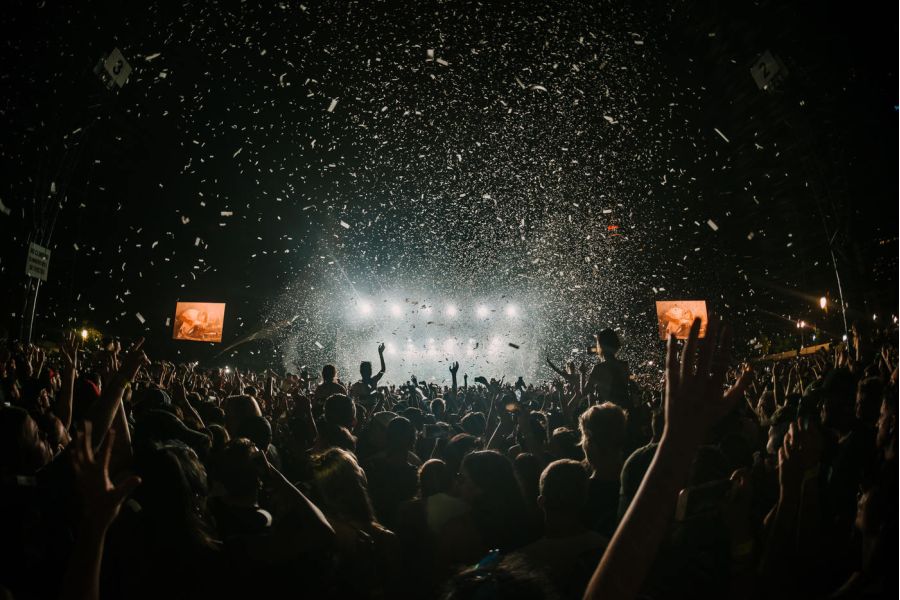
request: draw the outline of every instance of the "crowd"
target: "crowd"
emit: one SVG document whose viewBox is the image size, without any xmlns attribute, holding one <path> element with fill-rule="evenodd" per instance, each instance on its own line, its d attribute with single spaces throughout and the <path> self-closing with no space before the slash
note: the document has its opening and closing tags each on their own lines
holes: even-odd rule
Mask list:
<svg viewBox="0 0 900 600">
<path fill-rule="evenodd" d="M 696 321 L 686 341 L 668 340 L 664 380 L 657 386 L 640 383 L 617 355 L 620 341 L 611 329 L 596 335 L 597 364 L 552 366 L 559 379 L 538 383 L 471 376 L 450 365 L 450 386 L 411 380 L 393 385 L 379 346 L 380 370 L 364 361 L 348 387 L 333 366 L 323 366 L 320 377 L 306 373 L 247 372 L 149 360 L 140 340 L 125 347 L 114 339 L 88 350 L 72 335 L 51 352 L 9 341 L 0 355 L 0 598 L 271 598 L 280 597 L 501 599 L 560 598 L 897 598 L 897 331 L 854 331 L 850 340 L 804 358 L 739 365 L 731 358 L 729 328 L 712 321 L 703 339 Z"/>
</svg>

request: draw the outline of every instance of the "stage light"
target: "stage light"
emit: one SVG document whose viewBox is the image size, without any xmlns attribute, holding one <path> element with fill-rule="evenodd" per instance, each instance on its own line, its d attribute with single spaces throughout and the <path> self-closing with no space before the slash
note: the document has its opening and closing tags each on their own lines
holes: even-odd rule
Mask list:
<svg viewBox="0 0 900 600">
<path fill-rule="evenodd" d="M 372 313 L 372 305 L 367 302 L 360 302 L 359 307 L 360 314 L 367 316 Z"/>
<path fill-rule="evenodd" d="M 848 338 L 849 337 L 845 334 L 843 335 L 842 336 L 842 341 L 846 342 Z"/>
<path fill-rule="evenodd" d="M 445 313 L 450 317 L 455 317 L 457 314 L 457 308 L 453 305 L 448 305 L 445 310 Z"/>
<path fill-rule="evenodd" d="M 396 348 L 393 343 L 389 342 L 385 344 L 386 348 L 385 349 L 385 353 L 389 355 L 395 355 L 396 353 Z"/>
<path fill-rule="evenodd" d="M 820 307 L 824 310 L 826 308 L 827 304 L 827 298 L 823 296 L 819 300 Z"/>
<path fill-rule="evenodd" d="M 877 314 L 873 314 L 873 318 L 872 316 L 873 321 L 877 321 Z"/>
<path fill-rule="evenodd" d="M 489 311 L 487 307 L 483 305 L 479 305 L 476 310 L 476 313 L 479 318 L 484 318 L 488 316 Z"/>
<path fill-rule="evenodd" d="M 81 332 L 81 336 L 82 340 L 87 340 L 88 335 L 88 331 L 86 329 L 82 329 Z"/>
<path fill-rule="evenodd" d="M 505 310 L 506 315 L 509 317 L 514 317 L 518 316 L 518 310 L 516 306 L 514 305 L 508 305 Z"/>
<path fill-rule="evenodd" d="M 452 352 L 454 349 L 455 345 L 455 341 L 453 338 L 449 338 L 447 339 L 446 339 L 443 346 L 444 346 L 444 351 L 448 353 Z"/>
<path fill-rule="evenodd" d="M 229 374 L 231 371 L 230 367 L 226 366 L 224 369 L 224 373 L 226 374 Z"/>
<path fill-rule="evenodd" d="M 391 314 L 396 317 L 397 317 L 401 316 L 402 312 L 402 311 L 401 307 L 397 304 L 392 304 L 390 308 Z"/>
</svg>

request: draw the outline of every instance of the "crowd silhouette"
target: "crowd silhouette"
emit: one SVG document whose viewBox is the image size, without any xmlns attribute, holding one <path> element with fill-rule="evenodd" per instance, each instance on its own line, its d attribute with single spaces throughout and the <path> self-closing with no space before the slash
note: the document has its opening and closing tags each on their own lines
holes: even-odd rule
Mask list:
<svg viewBox="0 0 900 600">
<path fill-rule="evenodd" d="M 141 340 L 124 345 L 111 339 L 89 349 L 73 334 L 51 349 L 7 341 L 0 362 L 0 549 L 0 598 L 284 598 L 289 597 L 497 599 L 504 598 L 897 598 L 897 331 L 855 328 L 849 340 L 806 356 L 772 362 L 739 360 L 731 355 L 731 328 L 712 318 L 702 339 L 698 319 L 684 343 L 669 339 L 660 385 L 640 382 L 618 356 L 619 337 L 610 329 L 596 335 L 596 364 L 549 364 L 559 379 L 531 383 L 464 373 L 460 384 L 458 362 L 449 366 L 450 385 L 395 379 L 379 345 L 380 371 L 365 361 L 348 387 L 332 365 L 323 366 L 320 378 L 304 373 L 208 368 L 145 356 Z"/>
</svg>

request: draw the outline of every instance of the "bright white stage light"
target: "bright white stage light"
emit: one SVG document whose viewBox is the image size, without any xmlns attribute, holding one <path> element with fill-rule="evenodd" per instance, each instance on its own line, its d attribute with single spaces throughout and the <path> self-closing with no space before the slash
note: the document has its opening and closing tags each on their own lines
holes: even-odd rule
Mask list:
<svg viewBox="0 0 900 600">
<path fill-rule="evenodd" d="M 518 310 L 516 306 L 514 305 L 508 305 L 505 310 L 506 315 L 509 317 L 514 317 L 518 316 Z"/>
<path fill-rule="evenodd" d="M 479 318 L 484 318 L 488 316 L 489 311 L 487 307 L 483 305 L 479 305 L 476 310 L 476 313 Z"/>
<path fill-rule="evenodd" d="M 360 314 L 367 316 L 372 313 L 372 305 L 367 302 L 360 302 L 359 307 Z"/>
<path fill-rule="evenodd" d="M 397 317 L 401 316 L 402 312 L 402 311 L 401 307 L 397 304 L 392 304 L 390 308 L 391 314 L 396 317 Z"/>
<path fill-rule="evenodd" d="M 448 305 L 445 310 L 445 313 L 450 317 L 455 317 L 457 314 L 457 308 L 453 305 Z"/>
</svg>

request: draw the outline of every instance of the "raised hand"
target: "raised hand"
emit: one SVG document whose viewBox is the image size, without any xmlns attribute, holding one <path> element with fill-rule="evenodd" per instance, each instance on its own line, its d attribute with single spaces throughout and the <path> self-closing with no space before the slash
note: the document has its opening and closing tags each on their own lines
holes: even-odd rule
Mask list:
<svg viewBox="0 0 900 600">
<path fill-rule="evenodd" d="M 674 335 L 670 335 L 668 342 L 665 376 L 665 426 L 663 437 L 684 447 L 693 449 L 702 443 L 709 429 L 731 410 L 751 380 L 751 370 L 746 366 L 737 381 L 729 390 L 722 392 L 730 356 L 731 332 L 727 326 L 721 328 L 717 321 L 710 320 L 705 339 L 698 338 L 702 320 L 696 318 L 692 325 L 679 360 Z"/>
<path fill-rule="evenodd" d="M 787 434 L 783 440 L 782 447 L 778 449 L 778 476 L 781 495 L 782 499 L 799 495 L 805 472 L 803 452 L 800 447 L 799 440 L 793 438 Z M 790 427 L 794 428 L 793 422 Z"/>
<path fill-rule="evenodd" d="M 60 344 L 60 351 L 67 369 L 77 370 L 78 366 L 78 353 L 80 340 L 73 331 L 65 336 Z"/>
<path fill-rule="evenodd" d="M 824 444 L 820 431 L 815 426 L 807 425 L 805 427 L 801 418 L 789 425 L 789 429 L 785 437 L 785 442 L 791 455 L 796 459 L 804 471 L 816 468 L 819 464 Z"/>
<path fill-rule="evenodd" d="M 458 362 L 454 362 L 450 364 L 449 369 L 451 375 L 456 376 L 457 373 L 459 369 L 459 364 Z"/>
<path fill-rule="evenodd" d="M 115 435 L 115 430 L 109 431 L 103 444 L 99 450 L 99 455 L 95 456 L 91 442 L 92 423 L 85 420 L 83 431 L 77 433 L 72 445 L 72 465 L 78 487 L 83 499 L 86 520 L 104 532 L 115 518 L 124 500 L 142 481 L 136 476 L 130 477 L 118 485 L 113 485 L 109 476 L 109 463 Z"/>
<path fill-rule="evenodd" d="M 384 343 L 383 342 L 378 345 L 378 351 L 379 355 L 383 354 L 385 350 L 386 347 Z"/>
<path fill-rule="evenodd" d="M 151 363 L 142 349 L 144 338 L 139 338 L 125 354 L 121 361 L 121 365 L 118 368 L 118 373 L 130 381 L 134 379 L 141 367 Z"/>
</svg>

